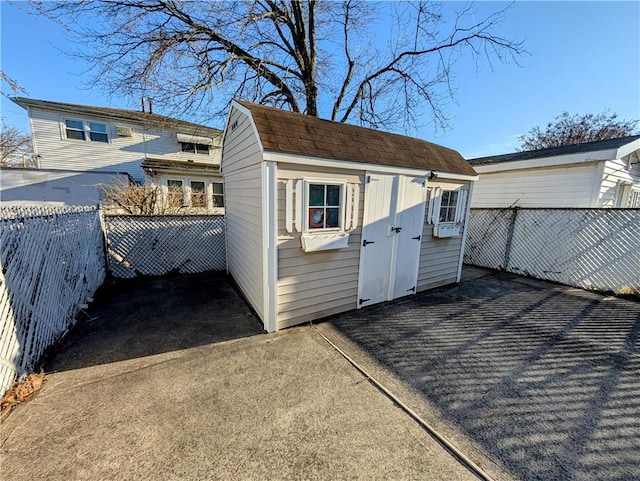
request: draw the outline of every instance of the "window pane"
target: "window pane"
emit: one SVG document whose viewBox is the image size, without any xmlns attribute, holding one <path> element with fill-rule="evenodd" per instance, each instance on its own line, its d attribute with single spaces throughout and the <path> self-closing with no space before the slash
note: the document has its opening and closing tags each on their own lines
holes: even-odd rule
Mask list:
<svg viewBox="0 0 640 481">
<path fill-rule="evenodd" d="M 85 140 L 85 136 L 84 131 L 76 130 L 71 130 L 67 129 L 66 132 L 66 137 L 69 139 Z"/>
<path fill-rule="evenodd" d="M 201 181 L 191 181 L 191 203 L 192 207 L 206 207 L 205 187 L 205 183 Z"/>
<path fill-rule="evenodd" d="M 218 195 L 214 194 L 213 197 L 213 207 L 224 207 L 224 198 L 222 195 Z"/>
<path fill-rule="evenodd" d="M 324 227 L 331 228 L 339 227 L 339 208 L 327 208 L 326 211 L 326 226 Z"/>
<path fill-rule="evenodd" d="M 103 142 L 108 143 L 108 136 L 106 133 L 102 133 L 90 132 L 90 140 L 96 142 Z"/>
<path fill-rule="evenodd" d="M 312 229 L 318 229 L 324 227 L 324 208 L 309 208 L 309 227 Z"/>
<path fill-rule="evenodd" d="M 181 148 L 182 152 L 196 153 L 195 152 L 195 144 L 191 143 L 183 142 L 181 142 Z"/>
<path fill-rule="evenodd" d="M 168 202 L 170 207 L 182 207 L 184 199 L 183 197 L 182 184 L 183 184 L 181 180 L 167 180 L 168 194 Z"/>
<path fill-rule="evenodd" d="M 222 195 L 223 193 L 223 183 L 217 183 L 217 182 L 212 184 L 213 186 L 213 191 L 214 195 Z"/>
<path fill-rule="evenodd" d="M 107 126 L 106 124 L 94 123 L 89 123 L 89 127 L 91 132 L 107 133 Z"/>
<path fill-rule="evenodd" d="M 83 130 L 84 126 L 82 121 L 66 120 L 65 121 L 66 127 L 72 129 Z"/>
<path fill-rule="evenodd" d="M 341 189 L 339 185 L 327 185 L 327 197 L 326 206 L 340 206 L 340 191 Z"/>
<path fill-rule="evenodd" d="M 323 206 L 326 204 L 324 203 L 325 185 L 311 184 L 309 187 L 309 206 Z"/>
<path fill-rule="evenodd" d="M 205 144 L 195 144 L 196 152 L 196 153 L 201 154 L 209 154 L 209 146 Z"/>
</svg>

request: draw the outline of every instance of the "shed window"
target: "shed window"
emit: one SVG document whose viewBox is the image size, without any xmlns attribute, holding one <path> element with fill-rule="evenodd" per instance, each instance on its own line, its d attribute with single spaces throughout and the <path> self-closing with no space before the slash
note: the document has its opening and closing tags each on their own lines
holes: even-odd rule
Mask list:
<svg viewBox="0 0 640 481">
<path fill-rule="evenodd" d="M 440 223 L 456 222 L 456 211 L 458 204 L 458 191 L 450 191 L 443 191 L 441 197 L 441 201 L 439 214 L 438 218 Z"/>
<path fill-rule="evenodd" d="M 109 143 L 108 125 L 103 123 L 65 119 L 65 137 L 68 139 L 87 141 Z"/>
<path fill-rule="evenodd" d="M 340 229 L 342 226 L 342 204 L 344 184 L 338 183 L 321 183 L 309 182 L 307 185 L 307 203 L 306 207 L 308 226 L 308 231 L 314 231 L 324 229 Z"/>
</svg>

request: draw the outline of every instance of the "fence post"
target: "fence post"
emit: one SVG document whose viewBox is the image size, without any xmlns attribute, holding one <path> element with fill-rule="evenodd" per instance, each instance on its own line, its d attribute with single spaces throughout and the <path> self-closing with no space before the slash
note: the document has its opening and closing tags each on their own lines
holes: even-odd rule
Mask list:
<svg viewBox="0 0 640 481">
<path fill-rule="evenodd" d="M 508 233 L 506 246 L 505 251 L 504 265 L 503 269 L 508 272 L 508 267 L 510 260 L 511 250 L 514 231 L 519 207 L 515 206 L 513 209 L 513 213 L 511 222 Z"/>
<path fill-rule="evenodd" d="M 110 276 L 109 264 L 108 241 L 108 237 L 106 217 L 104 214 L 103 208 L 101 204 L 98 204 L 98 215 L 101 228 L 103 236 L 103 250 L 104 256 L 105 274 L 106 278 Z"/>
</svg>

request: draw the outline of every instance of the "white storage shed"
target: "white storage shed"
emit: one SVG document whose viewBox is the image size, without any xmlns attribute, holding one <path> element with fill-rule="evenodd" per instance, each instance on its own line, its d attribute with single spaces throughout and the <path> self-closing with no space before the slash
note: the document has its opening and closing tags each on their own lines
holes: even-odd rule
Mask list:
<svg viewBox="0 0 640 481">
<path fill-rule="evenodd" d="M 413 294 L 419 291 L 459 281 L 463 256 L 465 228 L 475 171 L 456 151 L 421 140 L 330 121 L 241 101 L 233 101 L 224 131 L 222 159 L 226 206 L 228 271 L 269 332 L 330 315 Z"/>
</svg>

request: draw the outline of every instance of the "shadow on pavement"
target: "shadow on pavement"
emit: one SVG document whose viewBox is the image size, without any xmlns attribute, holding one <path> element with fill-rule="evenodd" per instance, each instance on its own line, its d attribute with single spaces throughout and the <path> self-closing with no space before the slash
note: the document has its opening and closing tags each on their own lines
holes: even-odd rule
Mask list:
<svg viewBox="0 0 640 481">
<path fill-rule="evenodd" d="M 440 410 L 442 414 L 524 480 L 627 480 L 640 478 L 640 303 L 607 297 L 586 291 L 530 280 L 507 274 L 493 273 L 468 280 L 459 285 L 427 292 L 396 302 L 379 305 L 330 318 L 326 321 L 407 382 Z"/>
<path fill-rule="evenodd" d="M 74 328 L 59 351 L 44 365 L 47 371 L 64 371 L 165 353 L 264 333 L 261 323 L 247 306 L 223 273 L 208 273 L 167 278 L 120 281 L 101 287 L 87 312 L 89 319 L 81 322 Z"/>
</svg>

